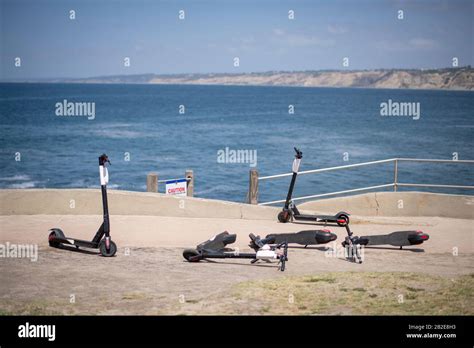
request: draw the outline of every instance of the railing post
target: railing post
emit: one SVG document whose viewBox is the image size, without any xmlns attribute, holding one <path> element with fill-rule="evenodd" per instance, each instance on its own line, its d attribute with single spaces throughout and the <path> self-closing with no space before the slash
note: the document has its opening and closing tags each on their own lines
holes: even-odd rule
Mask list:
<svg viewBox="0 0 474 348">
<path fill-rule="evenodd" d="M 395 159 L 394 164 L 394 192 L 397 192 L 398 176 L 398 159 Z"/>
<path fill-rule="evenodd" d="M 153 192 L 157 193 L 158 191 L 158 174 L 156 173 L 148 173 L 146 181 L 147 191 L 148 192 Z"/>
<path fill-rule="evenodd" d="M 248 203 L 251 204 L 258 204 L 258 171 L 255 169 L 251 169 L 249 173 L 249 190 Z"/>
<path fill-rule="evenodd" d="M 187 196 L 189 197 L 193 197 L 194 191 L 194 179 L 193 170 L 186 170 L 185 173 L 185 177 L 187 180 Z"/>
</svg>

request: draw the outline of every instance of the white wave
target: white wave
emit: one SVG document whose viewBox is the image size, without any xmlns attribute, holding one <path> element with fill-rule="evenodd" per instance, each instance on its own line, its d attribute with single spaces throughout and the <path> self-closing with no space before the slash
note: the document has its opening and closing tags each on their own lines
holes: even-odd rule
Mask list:
<svg viewBox="0 0 474 348">
<path fill-rule="evenodd" d="M 121 139 L 122 138 L 126 138 L 130 139 L 142 137 L 143 136 L 140 132 L 125 130 L 119 130 L 109 129 L 111 130 L 105 129 L 95 130 L 94 132 L 96 135 L 111 138 L 117 138 Z"/>
<path fill-rule="evenodd" d="M 68 185 L 65 186 L 68 188 L 75 188 L 92 189 L 96 189 L 100 188 L 100 184 L 99 183 L 95 184 L 87 184 L 86 185 L 85 180 L 81 179 L 79 180 L 77 180 L 72 183 Z M 110 188 L 115 189 L 121 186 L 117 184 L 108 184 L 107 187 Z"/>
<path fill-rule="evenodd" d="M 27 182 L 14 184 L 9 185 L 8 188 L 16 189 L 20 189 L 33 188 L 35 187 L 35 182 L 32 182 L 31 181 Z"/>
<path fill-rule="evenodd" d="M 134 126 L 134 124 L 126 123 L 107 123 L 107 128 L 111 128 L 118 127 L 116 128 L 123 127 L 129 127 Z"/>
<path fill-rule="evenodd" d="M 85 179 L 78 179 L 67 185 L 67 187 L 72 187 L 72 188 L 88 186 L 85 185 L 86 181 Z"/>
<path fill-rule="evenodd" d="M 0 177 L 0 181 L 25 181 L 30 180 L 30 177 L 27 175 L 13 175 L 15 176 L 7 177 Z"/>
</svg>

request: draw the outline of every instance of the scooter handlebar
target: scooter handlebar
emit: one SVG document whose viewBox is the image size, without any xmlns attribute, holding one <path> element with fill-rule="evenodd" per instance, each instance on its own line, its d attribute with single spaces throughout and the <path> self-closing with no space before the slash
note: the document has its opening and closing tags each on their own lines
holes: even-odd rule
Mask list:
<svg viewBox="0 0 474 348">
<path fill-rule="evenodd" d="M 298 159 L 301 159 L 302 157 L 302 151 L 301 151 L 295 147 L 294 148 L 294 149 L 296 153 L 295 157 Z"/>
<path fill-rule="evenodd" d="M 111 164 L 111 162 L 110 162 L 108 157 L 105 153 L 103 154 L 99 157 L 99 165 L 105 165 L 107 162 L 110 166 Z"/>
<path fill-rule="evenodd" d="M 286 267 L 286 261 L 288 261 L 288 244 L 285 240 L 285 242 L 279 244 L 277 247 L 279 250 L 282 246 L 283 247 L 283 251 L 282 255 L 279 256 L 280 267 L 279 267 L 281 271 L 284 271 Z"/>
</svg>

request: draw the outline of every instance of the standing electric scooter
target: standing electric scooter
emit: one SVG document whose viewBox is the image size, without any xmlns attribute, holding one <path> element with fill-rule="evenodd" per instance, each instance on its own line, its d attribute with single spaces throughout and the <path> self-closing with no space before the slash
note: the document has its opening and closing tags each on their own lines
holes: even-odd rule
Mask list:
<svg viewBox="0 0 474 348">
<path fill-rule="evenodd" d="M 88 241 L 66 237 L 61 229 L 55 228 L 50 229 L 49 239 L 49 246 L 57 248 L 66 245 L 74 246 L 78 249 L 82 247 L 95 249 L 99 249 L 102 256 L 109 257 L 114 256 L 117 250 L 116 244 L 111 240 L 107 195 L 107 190 L 106 186 L 109 178 L 106 163 L 110 163 L 106 154 L 104 154 L 99 157 L 99 170 L 101 187 L 103 210 L 103 222 L 92 240 L 93 241 Z"/>
<path fill-rule="evenodd" d="M 349 222 L 349 214 L 345 212 L 340 212 L 335 215 L 319 215 L 301 214 L 292 200 L 292 195 L 302 157 L 302 152 L 296 148 L 294 148 L 296 152 L 295 158 L 293 162 L 292 169 L 293 174 L 292 177 L 287 196 L 283 209 L 278 215 L 278 220 L 283 223 L 290 221 L 296 220 L 316 222 L 329 223 L 335 223 L 341 227 L 346 226 Z"/>
</svg>

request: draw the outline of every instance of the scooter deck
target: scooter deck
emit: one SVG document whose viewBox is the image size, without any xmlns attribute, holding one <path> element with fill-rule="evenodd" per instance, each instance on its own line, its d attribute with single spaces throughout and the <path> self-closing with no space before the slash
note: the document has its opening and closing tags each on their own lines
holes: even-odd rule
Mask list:
<svg viewBox="0 0 474 348">
<path fill-rule="evenodd" d="M 333 223 L 342 226 L 346 225 L 350 222 L 348 216 L 351 214 L 341 211 L 334 215 L 323 215 L 301 214 L 295 205 L 292 209 L 292 216 L 294 220 L 309 221 L 314 222 L 329 223 Z"/>
<path fill-rule="evenodd" d="M 89 241 L 72 238 L 65 237 L 63 238 L 56 238 L 53 240 L 59 243 L 76 246 L 82 247 L 93 248 L 98 248 L 98 243 L 96 243 Z"/>
<path fill-rule="evenodd" d="M 228 234 L 230 233 L 226 231 L 216 235 L 208 240 L 199 244 L 196 248 L 199 251 L 209 251 L 207 252 L 216 251 L 222 251 L 225 249 L 226 245 L 234 243 L 236 240 L 236 235 L 234 234 Z"/>
<path fill-rule="evenodd" d="M 300 215 L 295 215 L 293 216 L 295 220 L 303 220 L 321 222 L 337 222 L 337 217 L 335 216 L 318 215 L 298 214 Z"/>
<path fill-rule="evenodd" d="M 268 238 L 274 238 L 276 244 L 286 242 L 290 244 L 310 245 L 325 244 L 331 241 L 336 240 L 337 236 L 333 233 L 327 230 L 306 230 L 295 233 L 270 234 L 265 237 Z"/>
<path fill-rule="evenodd" d="M 366 246 L 385 245 L 399 246 L 400 247 L 405 246 L 416 245 L 421 244 L 429 239 L 429 235 L 422 232 L 412 230 L 414 231 L 401 231 L 393 232 L 387 235 L 381 235 L 361 236 L 360 239 L 367 240 Z"/>
</svg>

